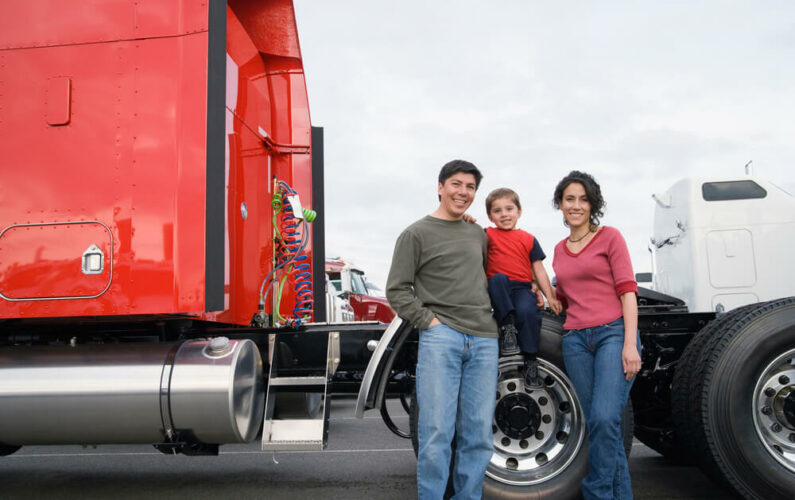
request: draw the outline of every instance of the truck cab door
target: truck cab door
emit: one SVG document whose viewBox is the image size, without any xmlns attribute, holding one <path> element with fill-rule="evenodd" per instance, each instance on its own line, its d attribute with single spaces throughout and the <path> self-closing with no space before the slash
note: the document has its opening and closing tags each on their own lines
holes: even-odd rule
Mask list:
<svg viewBox="0 0 795 500">
<path fill-rule="evenodd" d="M 341 291 L 344 293 L 351 293 L 353 290 L 351 282 L 351 270 L 350 266 L 345 265 L 340 271 L 340 275 L 341 281 L 340 279 Z"/>
</svg>

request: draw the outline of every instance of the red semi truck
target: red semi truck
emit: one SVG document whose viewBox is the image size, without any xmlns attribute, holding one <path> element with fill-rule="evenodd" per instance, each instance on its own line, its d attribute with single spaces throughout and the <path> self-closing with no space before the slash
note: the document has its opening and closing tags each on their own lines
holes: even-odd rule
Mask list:
<svg viewBox="0 0 795 500">
<path fill-rule="evenodd" d="M 378 321 L 384 323 L 389 323 L 394 319 L 395 313 L 379 288 L 367 280 L 364 271 L 352 263 L 338 258 L 327 258 L 325 262 L 325 271 L 335 291 L 348 301 L 354 313 L 354 320 L 359 321 Z"/>
<path fill-rule="evenodd" d="M 0 261 L 0 449 L 8 453 L 25 444 L 151 442 L 164 450 L 211 454 L 220 443 L 250 441 L 268 427 L 264 447 L 292 441 L 294 426 L 304 430 L 304 446 L 322 447 L 325 441 L 324 396 L 333 373 L 340 380 L 336 390 L 345 390 L 348 372 L 362 371 L 370 353 L 366 342 L 379 338 L 384 327 L 372 324 L 324 325 L 325 288 L 322 237 L 322 129 L 312 129 L 292 1 L 104 0 L 64 8 L 60 1 L 4 1 L 0 31 Z M 305 417 L 283 424 L 290 411 Z M 273 387 L 266 399 L 265 382 Z"/>
<path fill-rule="evenodd" d="M 397 316 L 388 326 L 379 322 L 327 323 L 325 309 L 322 130 L 311 126 L 304 73 L 291 0 L 97 0 L 68 6 L 56 0 L 7 0 L 0 9 L 0 456 L 32 444 L 150 443 L 165 453 L 215 454 L 220 444 L 261 440 L 263 450 L 323 449 L 327 441 L 330 393 L 358 393 L 357 414 L 377 408 L 391 432 L 410 439 L 416 418 L 413 389 L 417 331 Z M 639 303 L 643 363 L 624 420 L 625 445 L 635 436 L 668 457 L 693 461 L 747 498 L 792 498 L 795 468 L 795 298 L 782 298 L 722 311 L 693 312 L 678 298 L 641 288 Z M 540 362 L 543 387 L 529 395 L 522 387 L 521 358 L 502 358 L 494 423 L 494 451 L 483 490 L 488 498 L 576 498 L 587 467 L 587 431 L 579 403 L 560 357 L 561 320 L 548 315 L 543 321 Z M 411 429 L 398 428 L 386 410 L 385 399 L 398 396 L 410 414 Z M 687 221 L 676 220 L 677 238 L 660 239 L 663 250 L 687 239 Z"/>
</svg>

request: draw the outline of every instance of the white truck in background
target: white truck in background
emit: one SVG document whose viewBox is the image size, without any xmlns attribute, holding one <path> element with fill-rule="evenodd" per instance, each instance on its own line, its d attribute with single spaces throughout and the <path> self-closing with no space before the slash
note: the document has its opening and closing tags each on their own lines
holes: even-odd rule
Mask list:
<svg viewBox="0 0 795 500">
<path fill-rule="evenodd" d="M 682 179 L 663 194 L 652 195 L 657 204 L 651 246 L 653 257 L 653 289 L 682 299 L 691 311 L 727 312 L 742 305 L 766 301 L 795 294 L 795 264 L 789 257 L 795 245 L 795 203 L 791 195 L 769 182 L 751 177 L 739 180 Z"/>
<path fill-rule="evenodd" d="M 653 448 L 674 459 L 696 463 L 713 478 L 730 485 L 745 498 L 793 498 L 795 490 L 795 284 L 795 262 L 791 257 L 795 242 L 795 198 L 780 187 L 749 174 L 744 179 L 683 179 L 667 191 L 653 196 L 656 203 L 652 244 L 654 291 L 680 299 L 688 312 L 670 312 L 659 316 L 641 311 L 644 368 L 632 391 L 636 436 Z M 692 321 L 702 322 L 705 314 L 715 314 L 693 335 Z"/>
</svg>

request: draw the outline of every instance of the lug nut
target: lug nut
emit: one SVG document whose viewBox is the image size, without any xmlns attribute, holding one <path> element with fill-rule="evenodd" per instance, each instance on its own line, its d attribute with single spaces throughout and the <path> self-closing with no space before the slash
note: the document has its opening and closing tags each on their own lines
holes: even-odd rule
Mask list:
<svg viewBox="0 0 795 500">
<path fill-rule="evenodd" d="M 542 406 L 544 406 L 548 403 L 548 399 L 545 397 L 540 397 L 538 400 L 538 404 Z"/>
<path fill-rule="evenodd" d="M 771 430 L 776 433 L 781 431 L 782 427 L 781 426 L 778 422 L 771 424 Z"/>
<path fill-rule="evenodd" d="M 795 433 L 790 433 L 789 436 L 790 443 L 791 442 L 795 443 Z"/>
<path fill-rule="evenodd" d="M 768 406 L 764 406 L 761 410 L 761 412 L 765 415 L 771 415 L 772 413 L 772 409 Z"/>
<path fill-rule="evenodd" d="M 542 431 L 537 431 L 534 437 L 538 440 L 543 440 L 545 435 Z"/>
<path fill-rule="evenodd" d="M 783 385 L 789 384 L 790 380 L 788 376 L 784 375 L 783 375 L 778 378 L 779 382 Z"/>
<path fill-rule="evenodd" d="M 766 388 L 764 392 L 765 396 L 769 397 L 773 397 L 775 394 L 775 390 L 772 388 Z"/>
</svg>

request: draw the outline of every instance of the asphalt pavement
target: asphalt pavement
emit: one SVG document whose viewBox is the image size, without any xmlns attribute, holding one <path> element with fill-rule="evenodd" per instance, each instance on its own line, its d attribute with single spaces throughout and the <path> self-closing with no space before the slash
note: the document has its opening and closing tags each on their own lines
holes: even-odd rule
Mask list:
<svg viewBox="0 0 795 500">
<path fill-rule="evenodd" d="M 222 446 L 218 457 L 165 456 L 148 445 L 102 446 L 85 448 L 78 446 L 30 446 L 0 460 L 0 499 L 38 498 L 77 499 L 111 498 L 204 499 L 234 498 L 239 499 L 404 499 L 416 497 L 415 471 L 416 463 L 410 442 L 389 433 L 377 412 L 368 412 L 363 420 L 354 418 L 354 400 L 335 398 L 332 403 L 328 448 L 322 452 L 261 452 L 258 443 Z M 713 483 L 695 467 L 676 465 L 636 441 L 631 456 L 630 467 L 636 499 L 733 499 L 731 494 Z M 393 413 L 398 424 L 406 426 L 408 420 L 397 402 Z"/>
</svg>

